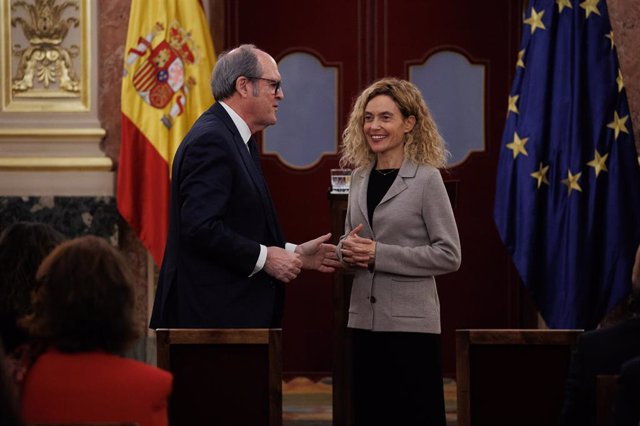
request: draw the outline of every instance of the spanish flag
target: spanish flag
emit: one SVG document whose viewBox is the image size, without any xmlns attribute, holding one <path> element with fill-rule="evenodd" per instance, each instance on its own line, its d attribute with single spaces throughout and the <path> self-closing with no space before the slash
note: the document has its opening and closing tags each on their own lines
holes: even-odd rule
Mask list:
<svg viewBox="0 0 640 426">
<path fill-rule="evenodd" d="M 168 231 L 171 163 L 179 144 L 199 115 L 213 103 L 210 87 L 210 77 L 216 59 L 204 11 L 200 0 L 132 0 L 124 60 L 121 101 L 122 105 L 122 136 L 118 169 L 117 190 L 117 204 L 120 213 L 136 233 L 157 264 L 161 264 Z"/>
</svg>

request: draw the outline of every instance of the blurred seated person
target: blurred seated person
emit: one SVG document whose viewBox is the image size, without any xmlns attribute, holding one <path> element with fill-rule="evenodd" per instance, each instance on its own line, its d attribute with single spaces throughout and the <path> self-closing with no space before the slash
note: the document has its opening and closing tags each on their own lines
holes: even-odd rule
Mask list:
<svg viewBox="0 0 640 426">
<path fill-rule="evenodd" d="M 31 294 L 35 288 L 37 270 L 41 262 L 51 251 L 55 247 L 65 239 L 63 235 L 47 224 L 41 223 L 17 222 L 7 227 L 0 235 L 0 295 L 0 337 L 3 343 L 5 353 L 10 354 L 21 345 L 27 342 L 27 333 L 17 323 L 18 318 L 30 313 L 31 303 Z"/>
<path fill-rule="evenodd" d="M 172 384 L 172 374 L 140 362 L 118 356 L 133 342 L 141 328 L 134 321 L 134 292 L 132 274 L 120 253 L 105 240 L 94 236 L 85 236 L 61 244 L 42 262 L 37 274 L 38 288 L 34 296 L 33 313 L 23 321 L 33 337 L 41 340 L 48 349 L 32 365 L 25 381 L 21 403 L 22 419 L 27 423 L 37 423 L 130 422 L 143 426 L 168 424 L 167 403 Z"/>
<path fill-rule="evenodd" d="M 52 249 L 65 240 L 64 236 L 48 224 L 31 222 L 17 222 L 8 226 L 0 235 L 0 304 L 0 338 L 4 346 L 5 356 L 2 361 L 9 389 L 16 401 L 20 399 L 20 392 L 26 372 L 41 350 L 40 344 L 31 344 L 28 338 L 28 334 L 18 323 L 18 319 L 31 312 L 31 297 L 36 285 L 36 272 L 42 260 L 50 253 Z"/>
<path fill-rule="evenodd" d="M 628 301 L 628 318 L 615 325 L 586 332 L 579 337 L 571 361 L 565 392 L 565 398 L 560 420 L 560 425 L 578 425 L 583 426 L 596 424 L 596 375 L 615 375 L 620 373 L 621 366 L 627 361 L 640 355 L 640 247 L 638 247 L 632 273 L 632 289 Z"/>
<path fill-rule="evenodd" d="M 613 404 L 612 417 L 610 424 L 616 426 L 638 426 L 640 423 L 640 357 L 636 357 L 631 360 L 624 363 L 620 370 L 617 393 Z"/>
</svg>

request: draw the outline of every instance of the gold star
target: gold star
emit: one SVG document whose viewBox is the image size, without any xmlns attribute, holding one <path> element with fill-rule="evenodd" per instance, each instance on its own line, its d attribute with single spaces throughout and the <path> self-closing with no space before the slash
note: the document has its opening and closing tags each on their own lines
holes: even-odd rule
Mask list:
<svg viewBox="0 0 640 426">
<path fill-rule="evenodd" d="M 547 29 L 542 21 L 542 18 L 545 13 L 543 9 L 539 14 L 532 6 L 530 17 L 524 20 L 524 23 L 531 26 L 531 34 L 533 34 L 538 27 L 543 30 Z"/>
<path fill-rule="evenodd" d="M 525 148 L 525 144 L 528 142 L 528 138 L 520 139 L 516 132 L 514 132 L 514 140 L 510 143 L 506 145 L 509 150 L 510 148 L 513 152 L 513 156 L 514 160 L 520 154 L 524 154 L 522 155 L 529 156 Z"/>
<path fill-rule="evenodd" d="M 508 112 L 513 112 L 517 114 L 519 114 L 519 112 L 518 108 L 516 104 L 518 100 L 519 96 L 520 95 L 516 95 L 514 96 L 509 96 L 508 103 Z"/>
<path fill-rule="evenodd" d="M 614 120 L 606 126 L 614 130 L 614 140 L 616 140 L 620 133 L 620 132 L 629 133 L 627 129 L 625 124 L 628 118 L 628 115 L 621 117 L 618 116 L 617 111 L 614 111 Z"/>
<path fill-rule="evenodd" d="M 613 49 L 615 45 L 614 40 L 613 32 L 612 30 L 607 34 L 604 36 L 609 39 L 610 39 L 611 48 L 613 51 Z"/>
<path fill-rule="evenodd" d="M 586 0 L 579 4 L 581 8 L 585 9 L 586 16 L 587 20 L 592 12 L 600 16 L 600 13 L 597 7 L 598 4 L 600 0 Z"/>
<path fill-rule="evenodd" d="M 603 155 L 602 157 L 596 149 L 595 151 L 595 155 L 593 160 L 587 163 L 588 166 L 593 167 L 597 178 L 601 171 L 608 171 L 608 170 L 606 166 L 606 162 L 608 155 L 608 154 Z"/>
<path fill-rule="evenodd" d="M 548 171 L 549 167 L 548 165 L 543 167 L 543 163 L 541 161 L 540 164 L 538 171 L 531 173 L 530 175 L 537 180 L 537 188 L 539 189 L 543 182 L 549 186 L 549 182 L 546 175 Z"/>
<path fill-rule="evenodd" d="M 582 188 L 580 186 L 578 182 L 581 176 L 581 172 L 580 172 L 575 175 L 572 174 L 570 170 L 568 170 L 568 175 L 567 179 L 562 179 L 562 183 L 568 187 L 568 195 L 570 196 L 572 191 L 575 190 L 582 192 Z"/>
<path fill-rule="evenodd" d="M 562 12 L 565 7 L 572 8 L 572 4 L 571 4 L 570 0 L 556 0 L 559 10 L 559 13 L 563 13 Z"/>
<path fill-rule="evenodd" d="M 618 92 L 621 92 L 624 87 L 624 83 L 622 74 L 620 69 L 618 69 L 618 75 L 616 79 L 617 84 L 618 88 Z"/>
<path fill-rule="evenodd" d="M 525 65 L 523 59 L 525 53 L 525 49 L 523 49 L 518 52 L 517 64 L 515 66 L 525 68 Z"/>
</svg>

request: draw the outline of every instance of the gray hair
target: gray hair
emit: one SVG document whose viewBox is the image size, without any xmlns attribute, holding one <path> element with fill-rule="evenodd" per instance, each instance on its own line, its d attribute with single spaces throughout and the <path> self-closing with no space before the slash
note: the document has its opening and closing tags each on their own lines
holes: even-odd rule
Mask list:
<svg viewBox="0 0 640 426">
<path fill-rule="evenodd" d="M 219 56 L 213 71 L 211 81 L 211 88 L 214 98 L 219 101 L 223 101 L 229 98 L 234 94 L 236 81 L 240 76 L 253 77 L 258 77 L 263 73 L 256 53 L 258 49 L 254 44 L 243 44 L 236 48 L 223 53 Z"/>
</svg>

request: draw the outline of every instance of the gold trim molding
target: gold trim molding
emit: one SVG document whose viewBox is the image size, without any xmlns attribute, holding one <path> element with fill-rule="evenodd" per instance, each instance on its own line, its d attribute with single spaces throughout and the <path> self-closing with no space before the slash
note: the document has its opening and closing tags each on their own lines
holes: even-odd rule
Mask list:
<svg viewBox="0 0 640 426">
<path fill-rule="evenodd" d="M 110 158 L 106 157 L 10 157 L 0 157 L 0 171 L 112 171 L 113 164 Z"/>
<path fill-rule="evenodd" d="M 105 130 L 101 128 L 67 128 L 63 129 L 41 128 L 0 128 L 0 140 L 5 139 L 22 140 L 26 139 L 33 140 L 40 140 L 44 141 L 55 140 L 57 141 L 61 139 L 73 141 L 73 140 L 100 139 L 104 138 L 106 134 Z"/>
</svg>

